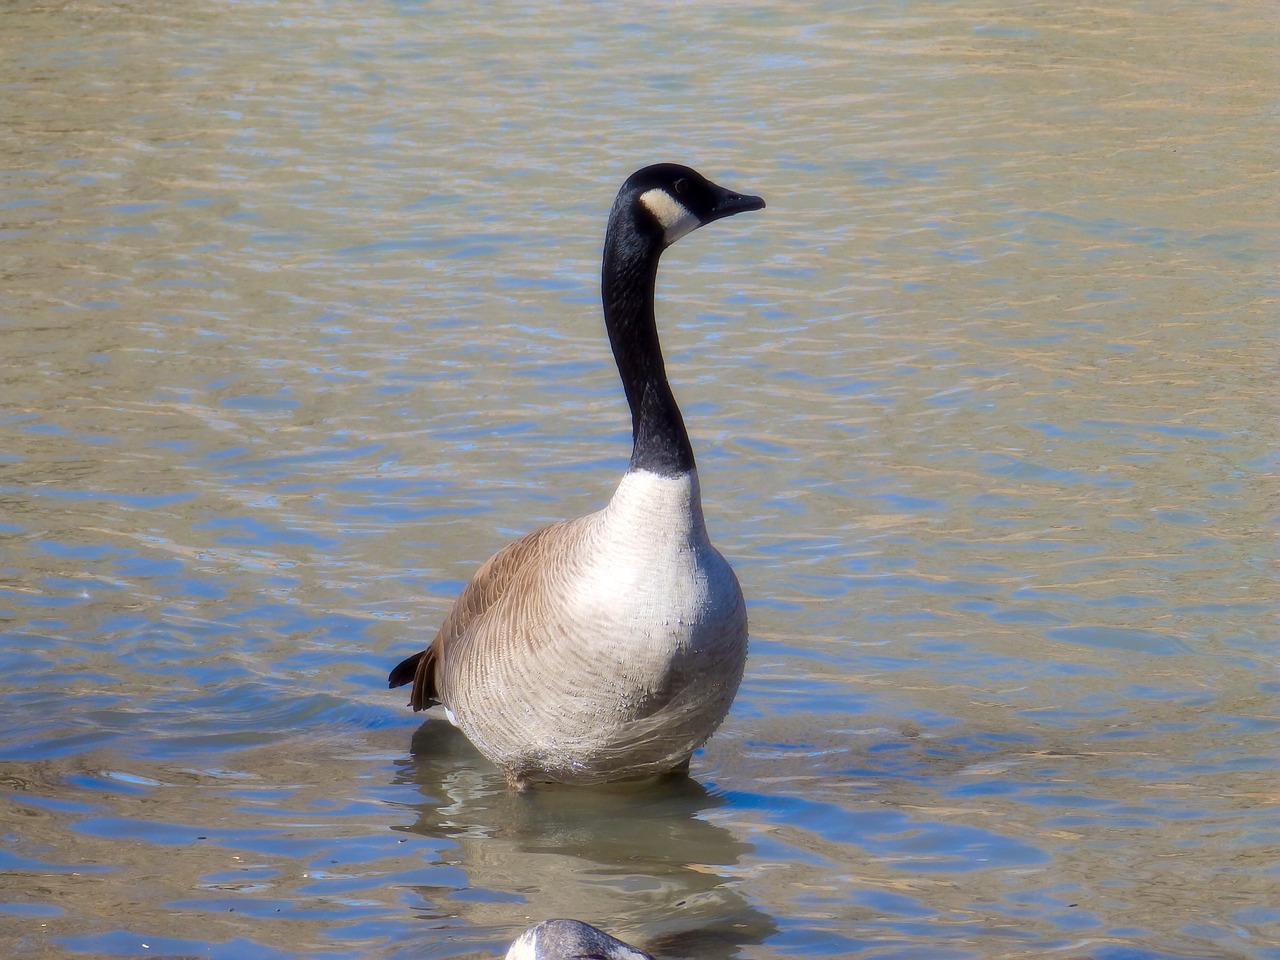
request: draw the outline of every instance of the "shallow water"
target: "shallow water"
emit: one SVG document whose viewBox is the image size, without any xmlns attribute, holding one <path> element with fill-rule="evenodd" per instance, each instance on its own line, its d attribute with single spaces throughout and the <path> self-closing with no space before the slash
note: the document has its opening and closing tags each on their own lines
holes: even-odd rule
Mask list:
<svg viewBox="0 0 1280 960">
<path fill-rule="evenodd" d="M 12 957 L 435 958 L 494 955 L 531 919 L 576 915 L 667 957 L 1013 958 L 1280 958 L 1274 542 L 1276 164 L 1268 115 L 1279 59 L 1272 7 L 1255 2 L 1062 9 L 1056 4 L 490 6 L 294 2 L 203 5 L 56 2 L 5 10 L 0 61 L 5 106 L 0 394 L 0 809 L 0 943 Z M 494 771 L 442 722 L 412 715 L 384 684 L 388 667 L 426 642 L 474 565 L 516 534 L 606 500 L 628 456 L 626 412 L 599 325 L 596 282 L 603 219 L 619 180 L 652 159 L 683 159 L 770 206 L 700 232 L 666 255 L 659 308 L 669 365 L 698 454 L 711 534 L 737 568 L 750 604 L 753 652 L 735 709 L 682 782 L 509 795 Z"/>
</svg>

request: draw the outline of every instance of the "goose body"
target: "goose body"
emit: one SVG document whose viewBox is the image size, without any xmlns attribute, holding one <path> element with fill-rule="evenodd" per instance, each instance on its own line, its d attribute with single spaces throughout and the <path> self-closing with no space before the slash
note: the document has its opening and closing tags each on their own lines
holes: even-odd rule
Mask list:
<svg viewBox="0 0 1280 960">
<path fill-rule="evenodd" d="M 512 943 L 504 960 L 653 960 L 652 956 L 584 922 L 571 919 L 553 919 L 541 922 L 527 929 Z"/>
<path fill-rule="evenodd" d="M 711 543 L 705 525 L 692 447 L 665 373 L 652 306 L 658 259 L 665 248 L 701 224 L 765 205 L 760 198 L 734 194 L 680 165 L 660 164 L 639 170 L 623 184 L 609 218 L 602 275 L 605 324 L 633 416 L 632 461 L 607 506 L 595 513 L 543 527 L 509 544 L 484 563 L 464 588 L 429 648 L 401 662 L 388 676 L 391 687 L 413 682 L 411 704 L 416 711 L 440 703 L 477 748 L 500 768 L 511 786 L 522 789 L 534 782 L 597 783 L 686 769 L 691 754 L 711 736 L 729 710 L 743 673 L 748 645 L 744 599 L 732 569 Z"/>
</svg>

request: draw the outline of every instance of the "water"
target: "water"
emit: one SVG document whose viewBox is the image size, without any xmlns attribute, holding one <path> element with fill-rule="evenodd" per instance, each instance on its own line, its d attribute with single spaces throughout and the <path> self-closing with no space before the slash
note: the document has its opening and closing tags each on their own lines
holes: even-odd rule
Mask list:
<svg viewBox="0 0 1280 960">
<path fill-rule="evenodd" d="M 16 6 L 3 14 L 3 358 L 0 368 L 0 779 L 0 944 L 20 957 L 431 958 L 496 955 L 530 919 L 576 915 L 667 957 L 1007 958 L 1048 955 L 1119 960 L 1280 957 L 1274 505 L 1275 154 L 1267 112 L 1277 76 L 1273 9 L 1259 2 L 1062 9 L 1060 4 L 489 6 L 300 2 L 201 5 L 143 2 Z M 670 367 L 698 454 L 712 537 L 737 566 L 750 606 L 753 651 L 739 701 L 684 783 L 508 795 L 496 773 L 445 725 L 409 713 L 385 670 L 426 641 L 474 565 L 516 534 L 603 503 L 627 459 L 627 415 L 599 326 L 596 283 L 604 214 L 622 177 L 653 159 L 685 160 L 770 206 L 691 236 L 665 258 L 659 310 Z"/>
</svg>

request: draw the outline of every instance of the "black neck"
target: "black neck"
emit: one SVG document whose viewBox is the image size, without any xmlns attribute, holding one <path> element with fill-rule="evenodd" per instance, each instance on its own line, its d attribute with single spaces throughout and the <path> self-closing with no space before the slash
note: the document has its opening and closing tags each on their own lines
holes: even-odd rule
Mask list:
<svg viewBox="0 0 1280 960">
<path fill-rule="evenodd" d="M 654 311 L 654 296 L 658 263 L 663 247 L 661 235 L 639 229 L 632 215 L 619 204 L 611 215 L 605 243 L 602 277 L 602 294 L 605 324 L 632 416 L 633 449 L 628 471 L 645 470 L 665 476 L 679 476 L 694 470 L 694 456 L 685 425 L 666 376 Z"/>
</svg>

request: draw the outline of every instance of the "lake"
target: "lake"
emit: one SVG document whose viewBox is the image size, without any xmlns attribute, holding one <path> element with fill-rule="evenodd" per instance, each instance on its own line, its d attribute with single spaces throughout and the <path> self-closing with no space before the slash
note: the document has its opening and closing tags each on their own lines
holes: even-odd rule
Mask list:
<svg viewBox="0 0 1280 960">
<path fill-rule="evenodd" d="M 1280 705 L 1275 556 L 1277 222 L 1274 105 L 1280 49 L 1271 3 L 1068 5 L 1052 3 L 509 4 L 60 0 L 4 10 L 0 332 L 0 943 L 6 956 L 401 960 L 496 956 L 531 921 L 573 915 L 666 958 L 1280 960 Z M 598 279 L 604 220 L 620 181 L 653 160 L 680 160 L 769 207 L 699 231 L 664 257 L 657 306 L 669 371 L 690 428 L 712 537 L 739 573 L 751 616 L 751 659 L 733 711 L 682 781 L 508 794 L 500 775 L 440 718 L 413 714 L 386 671 L 427 642 L 477 564 L 521 532 L 603 505 L 627 464 L 630 422 L 600 322 Z"/>
</svg>

